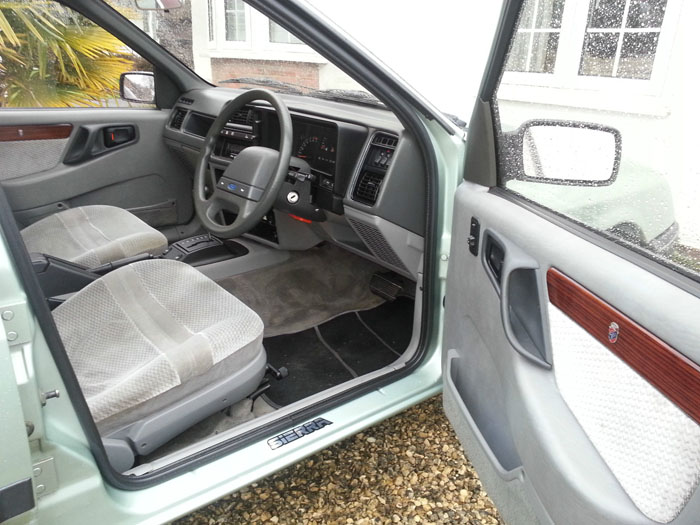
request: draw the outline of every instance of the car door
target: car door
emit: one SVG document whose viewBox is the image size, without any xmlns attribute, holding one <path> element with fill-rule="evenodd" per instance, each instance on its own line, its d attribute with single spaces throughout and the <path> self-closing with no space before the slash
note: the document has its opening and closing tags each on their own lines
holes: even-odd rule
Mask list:
<svg viewBox="0 0 700 525">
<path fill-rule="evenodd" d="M 505 1 L 496 40 L 470 124 L 465 179 L 456 191 L 445 311 L 443 366 L 445 411 L 488 492 L 507 523 L 615 524 L 698 523 L 700 508 L 700 276 L 697 162 L 692 153 L 698 138 L 693 124 L 698 104 L 685 94 L 693 84 L 683 57 L 698 41 L 689 23 L 698 15 L 696 2 L 578 1 Z"/>
<path fill-rule="evenodd" d="M 153 69 L 151 65 L 117 39 L 80 14 L 56 2 L 32 2 L 0 6 L 0 13 L 13 33 L 0 44 L 3 61 L 0 86 L 0 179 L 21 228 L 48 215 L 71 207 L 98 204 L 112 205 L 127 209 L 155 227 L 163 228 L 189 222 L 193 212 L 191 196 L 191 166 L 167 147 L 161 135 L 170 114 L 167 109 L 159 109 L 153 104 L 137 104 L 119 98 L 120 74 L 130 70 Z M 56 24 L 64 26 L 60 35 L 51 31 Z M 49 50 L 37 55 L 36 49 Z"/>
</svg>

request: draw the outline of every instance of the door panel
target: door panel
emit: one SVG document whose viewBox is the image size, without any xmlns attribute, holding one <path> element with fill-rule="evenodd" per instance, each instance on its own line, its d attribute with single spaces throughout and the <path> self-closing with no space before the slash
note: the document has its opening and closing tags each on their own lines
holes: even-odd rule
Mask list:
<svg viewBox="0 0 700 525">
<path fill-rule="evenodd" d="M 700 384 L 696 364 L 700 359 L 700 299 L 659 277 L 504 198 L 502 194 L 465 182 L 457 191 L 446 302 L 444 378 L 446 411 L 490 494 L 509 523 L 532 523 L 536 515 L 541 523 L 695 523 L 700 512 L 700 495 L 696 494 L 700 473 L 700 426 L 656 388 L 669 391 L 666 370 L 685 385 L 674 394 L 692 396 Z M 480 220 L 482 232 L 491 231 L 505 246 L 502 281 L 506 287 L 511 274 L 524 267 L 534 270 L 535 289 L 518 297 L 520 311 L 525 311 L 528 302 L 541 318 L 543 336 L 542 360 L 525 356 L 506 328 L 513 317 L 489 274 L 485 258 L 487 235 L 482 234 L 478 256 L 471 255 L 467 241 L 472 217 Z M 655 364 L 638 373 L 611 351 L 607 342 L 611 322 L 619 324 L 618 343 L 623 346 L 640 336 L 632 321 L 653 335 L 649 340 L 678 352 L 685 368 L 658 364 L 639 343 L 631 351 L 642 353 L 641 362 Z M 576 284 L 603 301 L 578 318 L 582 327 L 551 302 L 572 312 L 572 299 L 562 295 L 560 273 L 574 280 Z M 595 326 L 585 321 L 599 319 Z"/>
<path fill-rule="evenodd" d="M 700 367 L 655 336 L 647 330 L 591 293 L 576 282 L 554 268 L 550 268 L 547 273 L 547 285 L 550 303 L 550 319 L 555 315 L 561 327 L 565 314 L 594 338 L 585 345 L 598 350 L 601 345 L 633 369 L 697 423 L 700 423 Z M 553 323 L 551 327 L 553 336 L 558 332 Z"/>
<path fill-rule="evenodd" d="M 37 109 L 4 111 L 2 123 L 11 139 L 10 130 L 23 130 L 23 138 L 30 136 L 32 140 L 0 141 L 0 149 L 7 160 L 0 170 L 0 178 L 20 225 L 25 226 L 49 214 L 69 207 L 93 204 L 108 204 L 131 210 L 151 225 L 158 227 L 187 223 L 191 218 L 193 211 L 191 196 L 191 173 L 163 143 L 162 132 L 169 112 L 156 110 L 83 108 L 59 110 Z M 136 136 L 133 141 L 110 148 L 105 146 L 104 129 L 113 126 L 126 127 L 133 126 Z M 69 138 L 38 136 L 27 130 L 65 130 L 72 125 Z M 73 157 L 69 164 L 63 162 L 69 153 Z M 80 148 L 87 143 L 89 148 Z"/>
<path fill-rule="evenodd" d="M 678 514 L 697 487 L 700 427 L 668 399 L 609 349 L 612 344 L 604 345 L 555 306 L 550 305 L 549 314 L 555 363 L 554 369 L 557 385 L 566 403 L 606 463 L 635 504 L 646 516 L 663 523 L 669 522 Z M 641 354 L 647 354 L 645 347 L 640 345 L 636 350 Z M 649 378 L 658 379 L 663 373 L 659 370 Z M 620 334 L 624 334 L 626 329 L 620 328 Z"/>
</svg>

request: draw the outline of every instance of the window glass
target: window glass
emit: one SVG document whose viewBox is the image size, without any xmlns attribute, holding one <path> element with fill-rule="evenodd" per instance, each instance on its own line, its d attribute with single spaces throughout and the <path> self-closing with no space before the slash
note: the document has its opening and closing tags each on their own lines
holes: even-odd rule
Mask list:
<svg viewBox="0 0 700 525">
<path fill-rule="evenodd" d="M 616 73 L 618 77 L 627 78 L 636 78 L 647 79 L 651 77 L 655 54 L 658 41 L 658 33 L 627 33 L 623 36 L 617 70 L 613 73 Z"/>
<path fill-rule="evenodd" d="M 595 0 L 591 3 L 589 21 L 588 26 L 594 28 L 620 28 L 622 25 L 623 16 L 626 0 Z"/>
<path fill-rule="evenodd" d="M 499 185 L 560 215 L 700 280 L 700 168 L 695 151 L 700 136 L 696 124 L 700 116 L 700 99 L 688 95 L 696 84 L 695 73 L 682 58 L 693 56 L 700 40 L 692 26 L 700 8 L 697 3 L 660 0 L 592 0 L 588 6 L 586 25 L 562 22 L 557 53 L 574 57 L 585 43 L 579 74 L 601 77 L 595 85 L 595 96 L 583 99 L 579 75 L 561 76 L 555 86 L 540 85 L 534 91 L 530 85 L 507 81 L 505 72 L 496 94 L 495 106 L 499 125 Z M 530 1 L 524 5 L 509 53 L 506 69 L 523 56 L 523 34 L 531 33 L 538 3 Z M 621 82 L 649 82 L 653 70 L 660 88 L 640 95 L 621 88 Z M 654 57 L 662 42 L 662 30 L 689 36 L 666 41 L 667 64 L 655 70 Z M 567 2 L 557 19 L 572 20 L 578 15 L 573 2 Z M 529 44 L 528 53 L 532 55 L 535 48 Z"/>
<path fill-rule="evenodd" d="M 579 75 L 616 77 L 638 79 L 647 79 L 651 77 L 661 27 L 663 22 L 666 5 L 666 0 L 594 0 L 591 5 L 579 70 Z"/>
<path fill-rule="evenodd" d="M 508 71 L 546 73 L 552 73 L 554 69 L 565 0 L 526 0 L 521 17 L 521 22 L 514 39 L 507 67 Z"/>
<path fill-rule="evenodd" d="M 242 0 L 225 0 L 225 15 L 226 41 L 246 41 L 247 37 L 246 26 L 246 19 L 245 6 Z"/>
<path fill-rule="evenodd" d="M 301 40 L 300 40 L 294 36 L 286 30 L 274 22 L 270 21 L 269 23 L 270 35 L 270 42 L 277 43 L 281 43 L 302 44 Z"/>
<path fill-rule="evenodd" d="M 666 9 L 666 0 L 631 0 L 629 6 L 626 24 L 627 28 L 657 28 L 661 27 Z"/>
<path fill-rule="evenodd" d="M 152 70 L 150 65 L 116 38 L 83 16 L 56 2 L 46 1 L 39 2 L 17 1 L 13 2 L 0 2 L 0 107 L 127 107 L 136 105 L 119 99 L 119 80 L 122 73 L 135 70 L 142 71 Z"/>
<path fill-rule="evenodd" d="M 210 42 L 215 40 L 214 7 L 213 0 L 207 0 L 208 25 L 208 39 Z"/>
</svg>

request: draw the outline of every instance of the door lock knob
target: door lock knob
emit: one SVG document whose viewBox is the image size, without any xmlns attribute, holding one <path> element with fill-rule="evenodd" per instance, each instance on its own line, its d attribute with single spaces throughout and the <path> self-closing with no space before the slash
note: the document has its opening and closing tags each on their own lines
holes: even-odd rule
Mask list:
<svg viewBox="0 0 700 525">
<path fill-rule="evenodd" d="M 40 401 L 42 406 L 45 406 L 48 400 L 53 399 L 60 398 L 60 393 L 58 389 L 40 393 Z"/>
</svg>

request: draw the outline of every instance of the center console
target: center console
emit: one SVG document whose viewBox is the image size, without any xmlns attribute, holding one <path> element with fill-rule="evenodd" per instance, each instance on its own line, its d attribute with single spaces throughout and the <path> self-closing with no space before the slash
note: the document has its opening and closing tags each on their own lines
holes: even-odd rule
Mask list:
<svg viewBox="0 0 700 525">
<path fill-rule="evenodd" d="M 196 236 L 181 240 L 169 246 L 162 256 L 163 259 L 177 260 L 195 266 L 210 264 L 242 256 L 248 254 L 248 249 L 240 243 L 230 239 L 220 239 L 209 234 L 202 234 Z"/>
</svg>

